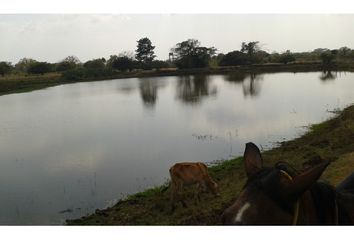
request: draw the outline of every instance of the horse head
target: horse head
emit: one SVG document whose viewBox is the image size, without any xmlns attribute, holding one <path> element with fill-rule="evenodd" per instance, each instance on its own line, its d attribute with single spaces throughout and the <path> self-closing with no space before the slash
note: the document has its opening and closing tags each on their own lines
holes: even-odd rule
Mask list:
<svg viewBox="0 0 354 240">
<path fill-rule="evenodd" d="M 248 179 L 238 198 L 233 205 L 226 209 L 221 217 L 224 224 L 242 224 L 253 225 L 284 224 L 288 225 L 297 223 L 299 208 L 299 200 L 303 193 L 309 189 L 319 178 L 328 165 L 330 161 L 323 161 L 300 173 L 294 171 L 290 171 L 280 164 L 273 167 L 264 167 L 262 157 L 260 151 L 256 145 L 252 143 L 247 143 L 244 154 L 244 164 Z"/>
</svg>

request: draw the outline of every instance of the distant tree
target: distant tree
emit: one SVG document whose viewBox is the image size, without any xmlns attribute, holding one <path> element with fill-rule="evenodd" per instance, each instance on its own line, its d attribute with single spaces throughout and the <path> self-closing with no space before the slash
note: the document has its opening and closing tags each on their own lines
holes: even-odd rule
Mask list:
<svg viewBox="0 0 354 240">
<path fill-rule="evenodd" d="M 225 55 L 221 56 L 220 60 L 219 65 L 224 66 L 229 66 L 244 65 L 249 63 L 248 58 L 246 54 L 239 51 L 233 51 L 231 52 L 230 52 Z"/>
<path fill-rule="evenodd" d="M 86 62 L 83 64 L 84 68 L 91 69 L 103 69 L 105 68 L 105 64 L 106 60 L 103 58 L 100 58 L 96 59 L 90 60 Z"/>
<path fill-rule="evenodd" d="M 34 62 L 28 67 L 27 72 L 31 74 L 42 74 L 46 73 L 54 71 L 53 70 L 53 65 L 47 62 Z"/>
<path fill-rule="evenodd" d="M 254 54 L 260 50 L 259 43 L 259 41 L 253 41 L 255 42 L 251 42 L 245 43 L 247 42 L 242 42 L 241 47 L 241 52 L 244 53 L 248 54 L 250 56 L 254 55 Z"/>
<path fill-rule="evenodd" d="M 286 64 L 290 62 L 294 62 L 295 61 L 295 57 L 294 56 L 290 51 L 290 50 L 285 51 L 287 52 L 282 53 L 279 57 L 278 62 L 280 62 Z"/>
<path fill-rule="evenodd" d="M 343 58 L 347 58 L 350 57 L 352 50 L 350 48 L 346 47 L 342 47 L 338 49 L 338 56 Z"/>
<path fill-rule="evenodd" d="M 149 66 L 152 62 L 155 57 L 154 52 L 155 46 L 153 46 L 149 38 L 145 37 L 146 38 L 142 38 L 136 42 L 138 43 L 137 48 L 135 51 L 136 53 L 135 57 L 140 63 L 142 63 L 145 68 L 151 68 L 151 66 Z"/>
<path fill-rule="evenodd" d="M 269 62 L 269 60 L 270 54 L 265 51 L 261 50 L 258 50 L 254 55 L 250 57 L 250 62 L 253 63 L 260 63 Z"/>
<path fill-rule="evenodd" d="M 18 72 L 27 72 L 28 68 L 34 63 L 38 61 L 35 60 L 30 58 L 23 58 L 16 64 L 15 65 L 15 71 Z"/>
<path fill-rule="evenodd" d="M 6 62 L 2 61 L 4 62 L 0 62 L 0 75 L 4 76 L 5 74 L 9 74 L 11 72 L 13 67 L 12 66 L 10 62 Z"/>
<path fill-rule="evenodd" d="M 125 71 L 129 70 L 130 71 L 135 68 L 135 64 L 134 59 L 128 54 L 124 53 L 117 56 L 118 55 L 111 55 L 109 61 L 108 59 L 107 64 L 110 68 L 121 71 Z"/>
<path fill-rule="evenodd" d="M 269 56 L 270 55 L 266 52 L 261 50 L 259 45 L 259 41 L 253 41 L 255 42 L 251 42 L 245 43 L 247 42 L 242 42 L 240 51 L 248 56 L 248 59 L 249 63 L 258 63 L 265 62 L 265 58 Z"/>
<path fill-rule="evenodd" d="M 212 56 L 214 56 L 217 50 L 217 49 L 213 47 L 209 48 L 205 47 L 201 47 L 199 41 L 195 39 L 189 39 L 187 40 L 176 44 L 175 48 L 172 49 L 173 54 L 174 52 L 175 64 L 180 68 L 200 68 L 207 67 Z"/>
<path fill-rule="evenodd" d="M 67 70 L 62 73 L 62 76 L 64 80 L 69 81 L 76 81 L 81 80 L 87 78 L 87 69 L 86 69 L 81 66 L 78 67 L 73 69 L 71 69 Z"/>
<path fill-rule="evenodd" d="M 312 55 L 317 57 L 317 59 L 321 59 L 322 60 L 321 54 L 322 55 L 324 53 L 330 52 L 331 51 L 327 48 L 317 48 L 312 51 Z"/>
<path fill-rule="evenodd" d="M 334 63 L 333 62 L 333 61 L 335 58 L 336 57 L 334 53 L 329 50 L 328 51 L 322 52 L 320 55 L 320 57 L 322 61 L 323 65 L 328 66 Z"/>
<path fill-rule="evenodd" d="M 155 69 L 165 68 L 169 68 L 170 66 L 170 64 L 166 61 L 157 60 L 153 60 L 151 64 L 151 67 Z"/>
<path fill-rule="evenodd" d="M 65 71 L 76 68 L 81 62 L 80 61 L 76 56 L 69 56 L 67 57 L 60 62 L 58 64 L 57 62 L 56 71 Z"/>
</svg>

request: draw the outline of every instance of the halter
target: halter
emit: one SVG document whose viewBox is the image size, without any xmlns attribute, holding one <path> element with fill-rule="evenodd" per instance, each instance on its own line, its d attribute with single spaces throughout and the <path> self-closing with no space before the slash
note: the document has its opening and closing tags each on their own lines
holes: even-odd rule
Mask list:
<svg viewBox="0 0 354 240">
<path fill-rule="evenodd" d="M 294 216 L 293 218 L 292 225 L 296 225 L 298 221 L 299 211 L 299 199 L 295 204 Z M 281 173 L 285 176 L 291 181 L 294 179 L 288 174 L 288 173 L 283 170 L 280 170 Z"/>
</svg>

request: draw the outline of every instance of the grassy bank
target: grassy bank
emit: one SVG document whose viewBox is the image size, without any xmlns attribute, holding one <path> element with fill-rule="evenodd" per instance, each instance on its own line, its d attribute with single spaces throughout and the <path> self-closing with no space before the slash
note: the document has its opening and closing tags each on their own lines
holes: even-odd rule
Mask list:
<svg viewBox="0 0 354 240">
<path fill-rule="evenodd" d="M 320 62 L 305 63 L 281 64 L 264 64 L 240 66 L 228 67 L 216 67 L 196 69 L 170 69 L 148 70 L 135 70 L 131 72 L 124 72 L 120 73 L 118 72 L 111 75 L 102 77 L 103 76 L 89 77 L 84 79 L 76 80 L 64 79 L 61 73 L 50 73 L 42 75 L 6 75 L 3 77 L 0 76 L 0 95 L 36 90 L 52 86 L 77 82 L 93 81 L 113 79 L 130 78 L 136 78 L 160 76 L 174 76 L 198 74 L 226 74 L 235 72 L 246 73 L 250 72 L 257 73 L 286 72 L 298 72 L 321 71 L 324 69 Z M 332 71 L 354 71 L 354 63 L 342 63 L 332 66 Z"/>
<path fill-rule="evenodd" d="M 61 73 L 49 73 L 42 75 L 6 75 L 2 77 L 0 75 L 0 95 L 8 94 L 13 93 L 25 92 L 39 89 L 57 85 L 61 84 Z"/>
<path fill-rule="evenodd" d="M 216 225 L 220 224 L 220 216 L 225 208 L 229 206 L 236 198 L 246 179 L 242 161 L 242 158 L 236 158 L 209 168 L 210 174 L 219 183 L 221 196 L 216 198 L 210 195 L 205 194 L 202 201 L 196 206 L 193 201 L 187 202 L 188 208 L 179 207 L 171 214 L 169 203 L 170 192 L 166 185 L 147 190 L 144 192 L 133 195 L 124 200 L 122 200 L 112 207 L 104 210 L 96 210 L 95 214 L 90 215 L 79 219 L 66 221 L 70 225 Z M 266 165 L 272 165 L 279 161 L 285 161 L 290 163 L 297 168 L 301 168 L 303 162 L 319 156 L 332 162 L 323 175 L 321 179 L 336 185 L 354 170 L 354 105 L 345 109 L 330 120 L 311 126 L 306 134 L 299 138 L 289 141 L 279 143 L 279 147 L 263 152 L 263 157 Z"/>
</svg>

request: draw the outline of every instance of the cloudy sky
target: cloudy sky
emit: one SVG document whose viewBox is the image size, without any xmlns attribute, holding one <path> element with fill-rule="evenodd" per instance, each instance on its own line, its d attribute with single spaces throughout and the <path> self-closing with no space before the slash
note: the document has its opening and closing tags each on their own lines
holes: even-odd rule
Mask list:
<svg viewBox="0 0 354 240">
<path fill-rule="evenodd" d="M 334 49 L 344 46 L 354 48 L 354 33 L 352 29 L 354 25 L 354 14 L 350 15 L 320 14 L 315 15 L 267 14 L 188 14 L 143 14 L 133 15 L 125 14 L 103 15 L 95 14 L 73 15 L 66 14 L 62 15 L 26 14 L 0 14 L 0 61 L 10 61 L 14 63 L 25 56 L 41 61 L 57 62 L 70 55 L 76 55 L 82 62 L 94 58 L 103 57 L 107 58 L 113 54 L 118 54 L 123 51 L 129 51 L 133 52 L 136 48 L 136 41 L 143 37 L 149 37 L 154 45 L 157 58 L 162 60 L 167 59 L 169 50 L 177 43 L 190 38 L 196 38 L 205 46 L 209 47 L 213 46 L 217 48 L 219 53 L 226 53 L 233 50 L 239 50 L 242 41 L 260 41 L 262 48 L 269 52 L 275 51 L 280 52 L 290 49 L 292 51 L 308 51 L 321 47 Z"/>
</svg>

